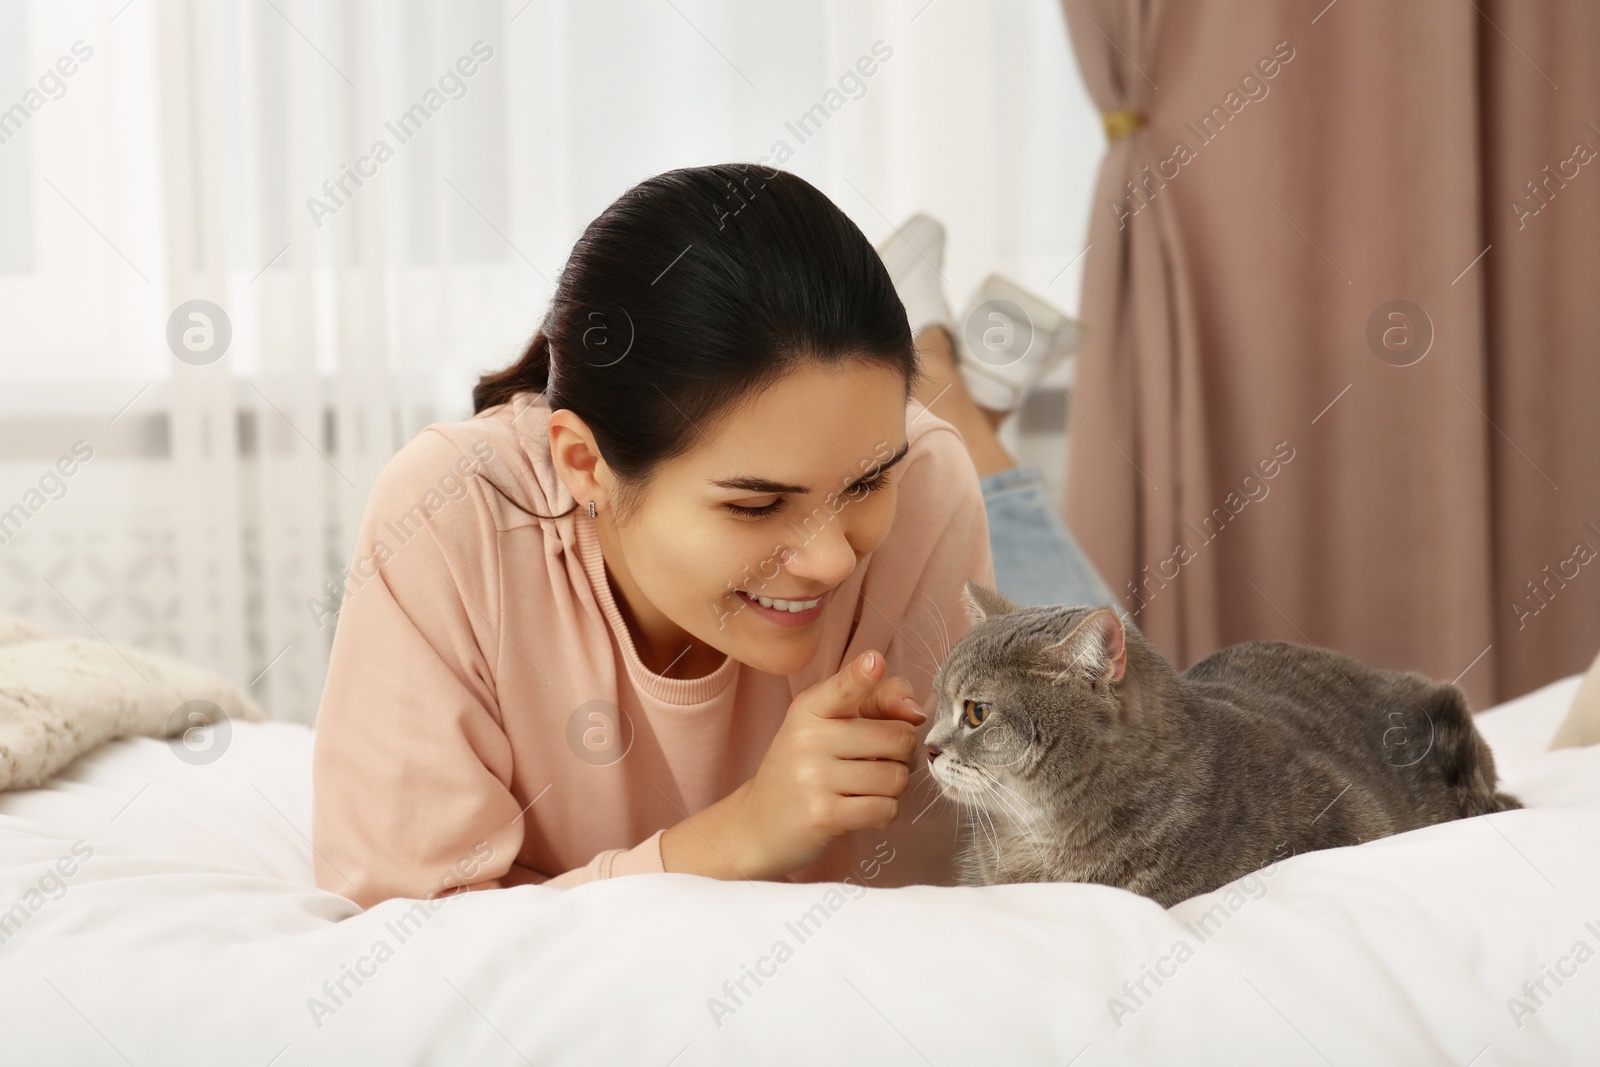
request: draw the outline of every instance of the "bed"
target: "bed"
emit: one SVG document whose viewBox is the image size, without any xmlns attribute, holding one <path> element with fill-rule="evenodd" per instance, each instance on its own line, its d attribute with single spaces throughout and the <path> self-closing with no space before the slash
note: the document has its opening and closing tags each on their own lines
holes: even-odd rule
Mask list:
<svg viewBox="0 0 1600 1067">
<path fill-rule="evenodd" d="M 1306 854 L 1168 910 L 1124 890 L 1068 883 L 959 888 L 724 882 L 678 874 L 628 876 L 568 889 L 528 886 L 430 901 L 390 900 L 368 911 L 312 885 L 309 828 L 311 730 L 286 723 L 235 723 L 227 760 L 199 766 L 174 758 L 167 741 L 136 737 L 106 744 L 39 788 L 0 796 L 0 1057 L 6 1064 L 648 1064 L 1069 1064 L 1182 1063 L 1546 1065 L 1600 1060 L 1600 747 L 1545 750 L 1581 679 L 1573 676 L 1478 716 L 1507 785 L 1528 808 L 1445 824 L 1349 848 Z"/>
</svg>

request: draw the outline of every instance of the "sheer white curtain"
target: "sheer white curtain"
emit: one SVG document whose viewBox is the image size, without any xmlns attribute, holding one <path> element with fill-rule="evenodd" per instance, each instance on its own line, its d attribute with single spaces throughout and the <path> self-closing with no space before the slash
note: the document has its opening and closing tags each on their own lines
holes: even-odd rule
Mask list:
<svg viewBox="0 0 1600 1067">
<path fill-rule="evenodd" d="M 371 482 L 395 449 L 429 421 L 466 417 L 476 374 L 511 360 L 537 323 L 570 243 L 596 213 L 636 180 L 675 166 L 765 157 L 821 186 L 875 241 L 919 208 L 949 227 L 947 276 L 956 306 L 994 268 L 1074 310 L 1100 125 L 1078 82 L 1056 0 L 750 5 L 728 0 L 399 0 L 108 0 L 96 3 L 0 0 L 0 609 L 61 631 L 177 655 L 230 673 L 281 719 L 311 720 L 335 620 L 327 611 Z"/>
</svg>

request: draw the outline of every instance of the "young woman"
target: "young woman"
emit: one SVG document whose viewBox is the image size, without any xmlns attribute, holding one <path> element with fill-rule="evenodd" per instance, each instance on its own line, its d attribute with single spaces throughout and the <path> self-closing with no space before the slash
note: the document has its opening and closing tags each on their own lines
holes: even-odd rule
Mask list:
<svg viewBox="0 0 1600 1067">
<path fill-rule="evenodd" d="M 377 480 L 361 525 L 316 725 L 313 833 L 317 884 L 361 903 L 529 883 L 564 886 L 631 873 L 677 871 L 728 879 L 851 880 L 878 886 L 954 883 L 955 813 L 929 782 L 919 742 L 938 661 L 968 625 L 959 597 L 967 579 L 995 586 L 985 488 L 1003 496 L 1019 487 L 985 417 L 960 387 L 946 334 L 927 329 L 921 371 L 908 315 L 882 260 L 855 225 L 812 185 L 789 173 L 727 164 L 676 170 L 642 181 L 592 221 L 571 251 L 544 322 L 517 363 L 477 384 L 473 419 L 428 427 L 396 454 Z M 983 446 L 982 475 L 956 426 Z"/>
</svg>

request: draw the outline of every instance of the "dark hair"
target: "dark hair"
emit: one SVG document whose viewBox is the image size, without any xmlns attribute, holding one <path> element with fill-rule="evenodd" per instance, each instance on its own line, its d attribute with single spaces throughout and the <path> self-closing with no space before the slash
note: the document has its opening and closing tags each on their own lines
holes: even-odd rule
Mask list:
<svg viewBox="0 0 1600 1067">
<path fill-rule="evenodd" d="M 734 163 L 675 169 L 647 179 L 629 189 L 586 227 L 561 271 L 544 321 L 514 365 L 482 376 L 473 391 L 474 413 L 507 402 L 519 391 L 544 391 L 550 410 L 571 409 L 592 429 L 601 455 L 620 480 L 618 512 L 626 514 L 659 464 L 691 449 L 709 427 L 747 396 L 774 383 L 805 362 L 833 365 L 852 360 L 889 365 L 904 373 L 908 399 L 919 374 L 907 315 L 883 263 L 860 229 L 816 187 L 792 173 L 751 164 Z"/>
</svg>

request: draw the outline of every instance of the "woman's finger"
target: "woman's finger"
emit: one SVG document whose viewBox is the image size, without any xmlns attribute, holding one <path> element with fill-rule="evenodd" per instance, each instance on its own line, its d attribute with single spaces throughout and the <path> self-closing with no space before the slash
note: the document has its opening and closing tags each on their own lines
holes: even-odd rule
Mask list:
<svg viewBox="0 0 1600 1067">
<path fill-rule="evenodd" d="M 916 702 L 914 689 L 904 677 L 889 676 L 880 680 L 861 703 L 860 712 L 862 717 L 886 719 L 898 719 L 920 726 L 928 718 Z"/>
</svg>

